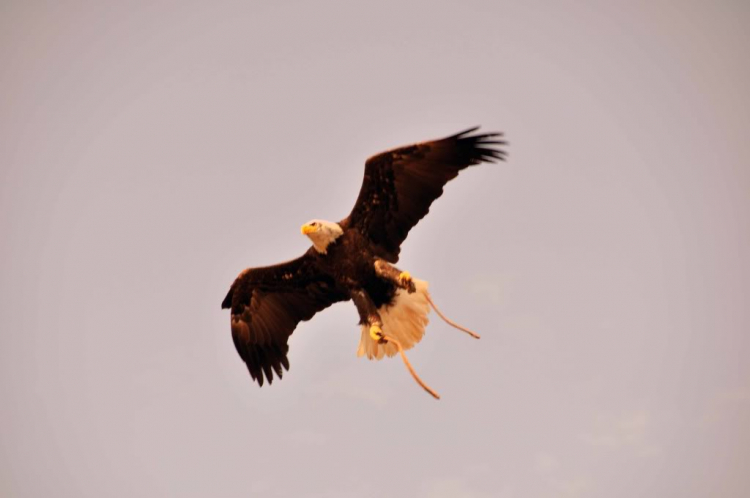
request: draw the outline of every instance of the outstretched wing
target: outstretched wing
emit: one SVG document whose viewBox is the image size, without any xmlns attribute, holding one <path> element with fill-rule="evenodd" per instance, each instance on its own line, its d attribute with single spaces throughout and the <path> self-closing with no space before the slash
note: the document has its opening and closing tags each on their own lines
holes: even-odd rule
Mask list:
<svg viewBox="0 0 750 498">
<path fill-rule="evenodd" d="M 431 204 L 442 195 L 444 185 L 458 175 L 459 171 L 473 165 L 505 159 L 505 152 L 496 146 L 506 145 L 501 133 L 471 134 L 479 128 L 475 127 L 446 138 L 399 148 L 376 155 L 367 160 L 362 187 L 352 212 L 339 224 L 357 229 L 370 239 L 383 258 L 392 263 L 397 262 L 401 244 L 406 238 L 409 232 L 428 212 Z"/>
<path fill-rule="evenodd" d="M 285 263 L 267 267 L 247 269 L 240 274 L 232 285 L 222 304 L 222 308 L 231 308 L 231 328 L 235 347 L 246 364 L 252 378 L 262 387 L 265 378 L 272 384 L 274 371 L 280 380 L 284 369 L 289 370 L 287 341 L 299 322 L 312 318 L 314 314 L 339 301 L 347 299 L 346 295 L 337 290 L 334 280 L 318 271 L 311 248 L 305 255 Z"/>
</svg>

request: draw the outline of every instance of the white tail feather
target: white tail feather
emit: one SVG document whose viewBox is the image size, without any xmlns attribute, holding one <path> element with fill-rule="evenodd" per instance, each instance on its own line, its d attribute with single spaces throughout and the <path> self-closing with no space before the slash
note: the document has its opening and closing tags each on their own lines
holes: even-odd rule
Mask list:
<svg viewBox="0 0 750 498">
<path fill-rule="evenodd" d="M 389 306 L 383 306 L 378 310 L 382 321 L 382 329 L 384 334 L 397 340 L 406 351 L 422 340 L 428 321 L 427 316 L 430 310 L 428 287 L 428 282 L 416 279 L 412 279 L 417 290 L 410 294 L 402 289 L 398 289 L 393 304 Z M 391 343 L 379 344 L 370 337 L 368 325 L 361 325 L 361 338 L 357 353 L 357 357 L 366 356 L 370 359 L 381 359 L 386 355 L 391 357 L 399 353 L 397 346 Z"/>
</svg>

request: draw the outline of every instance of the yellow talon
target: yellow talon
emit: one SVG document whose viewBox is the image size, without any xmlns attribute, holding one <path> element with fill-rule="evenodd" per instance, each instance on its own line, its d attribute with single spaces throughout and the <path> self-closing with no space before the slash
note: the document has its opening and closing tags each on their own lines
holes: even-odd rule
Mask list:
<svg viewBox="0 0 750 498">
<path fill-rule="evenodd" d="M 416 291 L 415 285 L 409 272 L 408 271 L 404 271 L 399 274 L 398 279 L 400 286 L 406 289 L 408 293 L 412 293 Z"/>
<path fill-rule="evenodd" d="M 372 325 L 369 330 L 370 337 L 375 341 L 379 342 L 383 337 L 382 329 L 377 325 Z"/>
</svg>

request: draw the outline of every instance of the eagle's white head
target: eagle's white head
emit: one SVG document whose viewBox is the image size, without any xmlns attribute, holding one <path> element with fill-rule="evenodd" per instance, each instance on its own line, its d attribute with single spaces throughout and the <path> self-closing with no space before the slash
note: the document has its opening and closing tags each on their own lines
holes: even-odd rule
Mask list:
<svg viewBox="0 0 750 498">
<path fill-rule="evenodd" d="M 307 235 L 311 240 L 316 250 L 320 253 L 326 254 L 328 245 L 334 241 L 343 234 L 343 229 L 336 223 L 323 220 L 312 220 L 301 227 L 302 234 Z"/>
</svg>

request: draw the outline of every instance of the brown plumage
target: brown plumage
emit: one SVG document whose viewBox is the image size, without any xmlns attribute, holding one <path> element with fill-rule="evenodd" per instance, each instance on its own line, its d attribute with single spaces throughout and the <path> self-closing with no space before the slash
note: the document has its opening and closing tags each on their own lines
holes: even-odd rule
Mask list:
<svg viewBox="0 0 750 498">
<path fill-rule="evenodd" d="M 392 263 L 397 263 L 401 244 L 406 238 L 410 230 L 427 214 L 432 203 L 442 195 L 444 185 L 458 175 L 459 171 L 471 165 L 505 159 L 505 151 L 493 147 L 506 144 L 497 138 L 503 134 L 495 133 L 469 135 L 479 128 L 475 127 L 444 139 L 407 146 L 384 152 L 370 158 L 366 162 L 364 180 L 358 198 L 350 215 L 341 222 L 341 226 L 355 227 L 367 236 L 379 249 L 383 258 Z"/>
<path fill-rule="evenodd" d="M 373 156 L 366 163 L 363 183 L 357 201 L 349 216 L 337 224 L 328 222 L 313 222 L 302 228 L 315 244 L 299 258 L 273 266 L 245 270 L 235 280 L 222 304 L 222 308 L 231 308 L 231 328 L 236 349 L 246 364 L 252 378 L 262 386 L 265 378 L 271 384 L 274 371 L 280 379 L 284 369 L 289 369 L 287 340 L 299 322 L 310 319 L 316 313 L 337 302 L 351 299 L 354 293 L 364 291 L 365 300 L 372 306 L 358 305 L 362 324 L 378 323 L 377 311 L 391 307 L 400 281 L 377 273 L 373 266 L 375 260 L 397 263 L 401 245 L 410 231 L 428 212 L 431 205 L 443 192 L 443 187 L 463 169 L 481 163 L 505 159 L 505 152 L 497 147 L 504 144 L 499 133 L 473 134 L 476 127 L 443 139 L 402 147 Z"/>
<path fill-rule="evenodd" d="M 337 301 L 349 299 L 348 295 L 338 292 L 334 281 L 317 267 L 312 247 L 303 256 L 287 262 L 272 266 L 245 270 L 235 280 L 222 304 L 222 308 L 232 308 L 231 327 L 235 347 L 246 364 L 252 378 L 262 386 L 265 375 L 270 384 L 273 379 L 272 369 L 280 379 L 283 374 L 282 368 L 289 370 L 287 340 L 300 321 L 307 320 Z"/>
</svg>

